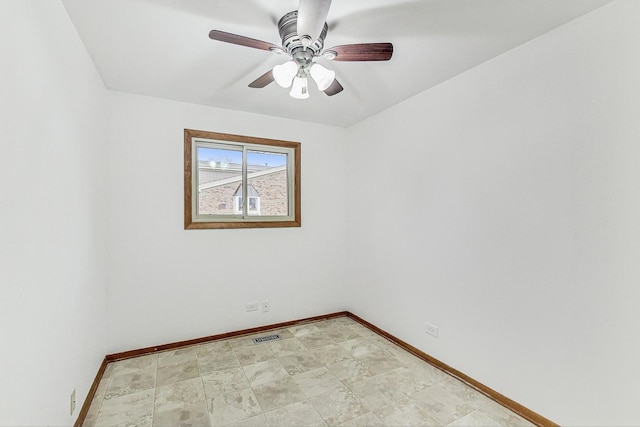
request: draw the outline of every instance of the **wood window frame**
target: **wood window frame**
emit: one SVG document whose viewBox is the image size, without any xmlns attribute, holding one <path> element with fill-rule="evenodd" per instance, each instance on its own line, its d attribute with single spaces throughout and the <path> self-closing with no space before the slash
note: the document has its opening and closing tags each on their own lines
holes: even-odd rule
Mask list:
<svg viewBox="0 0 640 427">
<path fill-rule="evenodd" d="M 301 227 L 301 144 L 297 142 L 279 140 L 248 136 L 189 129 L 184 129 L 184 229 L 222 229 L 257 228 Z M 289 208 L 294 211 L 290 217 L 283 217 L 283 220 L 256 220 L 256 218 L 247 218 L 242 220 L 226 221 L 222 218 L 209 221 L 194 220 L 193 186 L 194 182 L 194 167 L 198 167 L 193 162 L 194 155 L 193 148 L 194 139 L 203 139 L 222 142 L 231 142 L 241 144 L 261 145 L 267 149 L 271 147 L 281 147 L 293 150 L 293 160 L 287 160 L 293 165 L 293 189 L 289 188 L 287 192 L 292 192 L 293 200 Z"/>
</svg>

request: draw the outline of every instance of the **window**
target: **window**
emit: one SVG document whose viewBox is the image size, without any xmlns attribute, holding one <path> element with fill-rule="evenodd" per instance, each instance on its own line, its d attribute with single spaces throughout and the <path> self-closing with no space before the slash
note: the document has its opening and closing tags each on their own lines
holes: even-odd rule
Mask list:
<svg viewBox="0 0 640 427">
<path fill-rule="evenodd" d="M 300 200 L 300 143 L 185 129 L 184 134 L 184 193 L 185 229 L 284 227 L 299 227 L 301 223 Z"/>
</svg>

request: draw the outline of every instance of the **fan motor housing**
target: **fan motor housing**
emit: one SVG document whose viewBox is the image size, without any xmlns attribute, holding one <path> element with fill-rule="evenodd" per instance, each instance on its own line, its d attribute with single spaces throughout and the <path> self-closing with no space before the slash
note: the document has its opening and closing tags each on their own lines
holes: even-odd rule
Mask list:
<svg viewBox="0 0 640 427">
<path fill-rule="evenodd" d="M 297 32 L 297 23 L 298 11 L 293 11 L 286 14 L 279 20 L 278 25 L 279 32 L 282 42 L 283 49 L 289 54 L 293 55 L 294 52 L 304 48 L 300 38 Z M 314 56 L 320 53 L 324 45 L 324 40 L 328 30 L 328 25 L 325 23 L 320 35 L 307 49 L 311 51 Z"/>
</svg>

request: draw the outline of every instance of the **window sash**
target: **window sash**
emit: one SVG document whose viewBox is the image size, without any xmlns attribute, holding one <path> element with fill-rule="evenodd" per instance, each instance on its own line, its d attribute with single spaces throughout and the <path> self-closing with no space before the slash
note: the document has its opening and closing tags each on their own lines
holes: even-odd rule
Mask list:
<svg viewBox="0 0 640 427">
<path fill-rule="evenodd" d="M 291 143 L 284 141 L 276 141 L 279 145 L 260 144 L 260 138 L 245 137 L 258 141 L 258 143 L 227 140 L 226 136 L 231 136 L 238 139 L 243 137 L 197 131 L 190 131 L 185 129 L 185 151 L 190 144 L 190 172 L 185 164 L 185 186 L 190 178 L 190 218 L 186 218 L 189 213 L 185 207 L 185 228 L 235 228 L 232 223 L 238 223 L 238 227 L 253 226 L 258 227 L 300 226 L 299 200 L 299 170 L 299 143 Z M 200 181 L 198 148 L 212 148 L 242 152 L 242 175 L 239 181 L 242 186 L 242 214 L 237 214 L 233 208 L 229 214 L 208 214 L 199 212 L 200 192 Z M 251 177 L 247 165 L 247 152 L 270 153 L 286 155 L 286 164 L 284 168 L 286 175 L 286 189 L 287 215 L 261 215 L 251 214 L 248 205 L 250 201 L 249 191 Z M 188 135 L 192 132 L 200 133 L 205 135 Z M 216 138 L 215 135 L 221 135 L 225 138 Z M 229 227 L 224 226 L 225 222 L 231 224 Z"/>
</svg>

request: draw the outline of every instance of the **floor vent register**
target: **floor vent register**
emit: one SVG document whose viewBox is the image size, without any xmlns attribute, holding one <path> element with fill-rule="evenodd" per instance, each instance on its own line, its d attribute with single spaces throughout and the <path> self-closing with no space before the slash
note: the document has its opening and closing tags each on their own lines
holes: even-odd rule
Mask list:
<svg viewBox="0 0 640 427">
<path fill-rule="evenodd" d="M 270 335 L 261 337 L 253 338 L 254 344 L 258 344 L 271 341 L 280 340 L 281 336 L 278 334 L 274 334 Z"/>
</svg>

